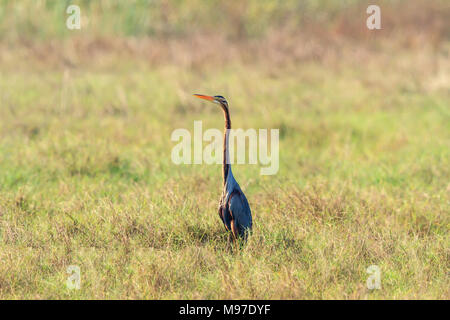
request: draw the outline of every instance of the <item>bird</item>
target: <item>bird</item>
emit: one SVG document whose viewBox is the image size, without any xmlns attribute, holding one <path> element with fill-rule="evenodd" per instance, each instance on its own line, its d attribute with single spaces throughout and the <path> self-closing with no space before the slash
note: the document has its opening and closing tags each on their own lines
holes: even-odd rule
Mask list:
<svg viewBox="0 0 450 320">
<path fill-rule="evenodd" d="M 225 121 L 224 131 L 223 152 L 222 177 L 223 177 L 222 195 L 219 201 L 218 214 L 224 225 L 226 230 L 231 232 L 235 241 L 242 239 L 247 240 L 248 236 L 252 229 L 252 216 L 250 207 L 247 199 L 233 175 L 229 158 L 229 135 L 231 127 L 231 123 L 228 102 L 222 95 L 210 96 L 199 94 L 194 94 L 196 97 L 218 104 L 221 108 L 223 112 Z"/>
</svg>

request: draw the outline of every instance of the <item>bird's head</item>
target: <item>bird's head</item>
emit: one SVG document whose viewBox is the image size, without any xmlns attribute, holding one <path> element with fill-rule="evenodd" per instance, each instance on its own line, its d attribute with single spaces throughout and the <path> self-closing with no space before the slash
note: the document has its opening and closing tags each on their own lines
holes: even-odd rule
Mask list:
<svg viewBox="0 0 450 320">
<path fill-rule="evenodd" d="M 220 105 L 223 109 L 228 109 L 228 104 L 226 100 L 223 96 L 218 95 L 214 96 L 210 96 L 198 94 L 194 94 L 196 97 L 216 103 Z"/>
</svg>

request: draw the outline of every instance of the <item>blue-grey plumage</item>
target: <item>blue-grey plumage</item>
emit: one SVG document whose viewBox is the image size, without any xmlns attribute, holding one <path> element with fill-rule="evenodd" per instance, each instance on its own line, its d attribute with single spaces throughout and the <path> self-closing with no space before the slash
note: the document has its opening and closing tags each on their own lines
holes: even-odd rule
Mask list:
<svg viewBox="0 0 450 320">
<path fill-rule="evenodd" d="M 222 213 L 223 221 L 227 229 L 232 231 L 235 237 L 247 238 L 248 232 L 252 230 L 252 219 L 251 210 L 246 197 L 233 175 L 231 169 L 231 165 L 228 168 L 227 180 L 223 192 L 219 207 Z"/>
<path fill-rule="evenodd" d="M 235 239 L 239 237 L 246 239 L 252 228 L 252 217 L 250 207 L 246 197 L 232 174 L 231 165 L 229 162 L 228 135 L 231 128 L 231 122 L 228 107 L 228 103 L 223 96 L 210 96 L 195 94 L 197 97 L 219 104 L 224 112 L 225 124 L 225 134 L 224 141 L 222 174 L 223 176 L 223 185 L 222 196 L 219 203 L 218 213 L 226 229 L 232 232 Z"/>
</svg>

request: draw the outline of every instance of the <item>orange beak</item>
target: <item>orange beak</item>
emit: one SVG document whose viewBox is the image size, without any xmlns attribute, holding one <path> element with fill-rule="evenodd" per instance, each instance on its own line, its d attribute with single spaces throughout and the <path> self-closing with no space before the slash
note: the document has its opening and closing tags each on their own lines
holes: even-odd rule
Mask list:
<svg viewBox="0 0 450 320">
<path fill-rule="evenodd" d="M 198 94 L 194 94 L 195 97 L 196 95 L 196 97 L 210 101 L 215 101 L 215 98 L 213 96 L 209 96 Z"/>
</svg>

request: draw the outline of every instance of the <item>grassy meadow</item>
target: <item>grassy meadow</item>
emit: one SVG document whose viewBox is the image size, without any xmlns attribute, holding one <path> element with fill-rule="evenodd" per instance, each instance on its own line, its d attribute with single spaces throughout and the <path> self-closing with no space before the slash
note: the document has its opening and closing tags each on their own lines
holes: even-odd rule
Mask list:
<svg viewBox="0 0 450 320">
<path fill-rule="evenodd" d="M 382 30 L 366 30 L 366 1 L 225 1 L 5 1 L 0 1 L 0 299 L 450 299 L 450 243 L 449 238 L 450 198 L 450 10 L 447 1 L 380 1 Z M 280 129 L 280 166 L 277 175 L 261 176 L 259 165 L 233 165 L 233 173 L 249 199 L 254 221 L 253 234 L 240 250 L 232 249 L 217 213 L 222 181 L 220 165 L 174 165 L 171 160 L 171 131 L 184 127 L 192 133 L 194 120 L 203 120 L 203 128 L 223 128 L 223 115 L 217 107 L 194 98 L 192 93 L 221 94 L 229 100 L 233 128 Z M 82 30 L 67 30 L 65 8 L 71 3 L 81 6 Z M 68 265 L 80 266 L 81 288 L 75 291 L 66 287 Z M 367 289 L 368 266 L 377 265 L 381 272 L 381 290 Z"/>
</svg>

